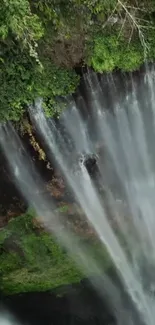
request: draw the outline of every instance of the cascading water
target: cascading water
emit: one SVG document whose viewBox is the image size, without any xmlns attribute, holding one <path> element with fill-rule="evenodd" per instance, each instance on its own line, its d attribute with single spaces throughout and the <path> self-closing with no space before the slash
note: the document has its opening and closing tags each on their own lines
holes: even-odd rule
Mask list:
<svg viewBox="0 0 155 325">
<path fill-rule="evenodd" d="M 154 309 L 155 301 L 154 297 L 155 277 L 155 243 L 154 239 L 155 225 L 154 213 L 155 207 L 155 163 L 154 146 L 155 132 L 154 71 L 147 67 L 146 72 L 141 75 L 139 84 L 133 76 L 120 82 L 110 74 L 106 80 L 98 77 L 92 73 L 85 75 L 83 87 L 85 92 L 83 103 L 88 112 L 88 118 L 82 118 L 80 108 L 72 101 L 69 108 L 60 116 L 59 127 L 50 119 L 46 119 L 42 106 L 42 102 L 39 98 L 34 105 L 29 107 L 29 112 L 31 120 L 47 144 L 52 159 L 54 157 L 75 197 L 98 236 L 107 249 L 126 290 L 139 314 L 142 323 L 149 325 L 154 325 L 155 313 Z M 42 184 L 26 157 L 13 148 L 14 144 L 18 144 L 19 140 L 11 126 L 7 125 L 0 128 L 0 143 L 7 157 L 21 191 L 31 205 L 33 205 L 39 215 L 45 215 L 44 222 L 55 234 L 71 253 L 79 254 L 78 263 L 82 263 L 85 269 L 90 269 L 90 261 L 78 245 L 71 234 L 64 230 L 51 212 L 54 207 L 37 193 Z M 123 324 L 124 320 L 130 324 L 138 324 L 130 313 L 125 310 L 125 316 L 120 315 L 119 308 L 123 308 L 122 302 L 117 303 L 117 296 L 113 286 L 113 291 L 110 296 L 112 304 L 115 309 L 118 324 Z M 87 159 L 95 157 L 98 171 L 95 182 L 92 178 L 87 168 Z M 101 275 L 101 270 L 98 270 L 96 262 L 91 260 L 91 267 Z M 63 136 L 65 131 L 68 136 Z"/>
<path fill-rule="evenodd" d="M 0 324 L 3 325 L 20 325 L 18 322 L 12 315 L 5 311 L 4 311 L 0 313 Z"/>
<path fill-rule="evenodd" d="M 86 255 L 84 251 L 84 247 L 81 247 L 80 244 L 72 233 L 65 229 L 60 219 L 58 213 L 56 216 L 54 213 L 55 207 L 53 202 L 49 198 L 42 194 L 42 190 L 44 186 L 42 180 L 34 169 L 31 161 L 28 156 L 26 151 L 23 147 L 21 142 L 12 125 L 10 124 L 1 126 L 0 130 L 1 136 L 1 145 L 5 153 L 9 160 L 10 167 L 13 175 L 16 180 L 17 184 L 28 203 L 36 212 L 48 230 L 52 230 L 52 233 L 54 233 L 58 239 L 67 249 L 71 253 L 78 264 L 82 264 L 81 266 L 87 270 L 91 269 L 92 273 L 101 275 L 101 271 L 95 262 L 89 257 L 86 264 Z"/>
</svg>

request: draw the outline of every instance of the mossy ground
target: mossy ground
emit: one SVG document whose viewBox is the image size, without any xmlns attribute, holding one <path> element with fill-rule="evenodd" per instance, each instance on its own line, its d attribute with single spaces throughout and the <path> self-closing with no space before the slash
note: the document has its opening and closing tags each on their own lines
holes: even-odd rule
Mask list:
<svg viewBox="0 0 155 325">
<path fill-rule="evenodd" d="M 0 273 L 1 277 L 0 282 L 0 289 L 5 294 L 12 294 L 21 292 L 40 291 L 50 290 L 62 285 L 79 282 L 84 276 L 75 264 L 73 260 L 62 247 L 60 247 L 53 236 L 42 229 L 38 229 L 34 221 L 35 219 L 33 213 L 27 212 L 26 214 L 11 220 L 6 227 L 0 230 Z M 78 238 L 84 244 L 94 257 L 99 259 L 104 269 L 108 267 L 110 262 L 108 258 L 107 253 L 97 240 L 91 240 L 87 238 Z"/>
</svg>

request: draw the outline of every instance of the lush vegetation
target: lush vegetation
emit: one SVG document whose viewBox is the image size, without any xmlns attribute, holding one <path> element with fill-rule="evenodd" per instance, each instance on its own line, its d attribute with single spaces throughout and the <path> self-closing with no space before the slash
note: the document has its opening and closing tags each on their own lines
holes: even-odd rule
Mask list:
<svg viewBox="0 0 155 325">
<path fill-rule="evenodd" d="M 97 72 L 111 71 L 117 67 L 125 71 L 130 71 L 136 69 L 147 59 L 152 60 L 155 56 L 155 35 L 154 31 L 155 25 L 155 0 L 45 0 L 1 0 L 0 7 L 0 120 L 6 119 L 19 120 L 28 104 L 36 98 L 40 96 L 44 98 L 47 113 L 51 114 L 54 108 L 58 108 L 57 99 L 67 95 L 73 93 L 79 83 L 79 78 L 75 72 L 75 68 L 86 64 L 93 67 Z"/>
<path fill-rule="evenodd" d="M 6 227 L 0 230 L 0 290 L 6 294 L 11 294 L 20 292 L 37 291 L 43 291 L 55 288 L 62 285 L 78 282 L 85 276 L 80 272 L 72 259 L 63 248 L 59 246 L 55 239 L 52 235 L 48 233 L 41 227 L 33 213 L 29 211 L 26 214 L 11 220 Z M 83 243 L 91 255 L 100 260 L 105 270 L 111 264 L 107 256 L 107 252 L 101 246 L 98 241 L 88 239 L 88 237 L 83 238 L 79 236 L 80 244 Z"/>
</svg>

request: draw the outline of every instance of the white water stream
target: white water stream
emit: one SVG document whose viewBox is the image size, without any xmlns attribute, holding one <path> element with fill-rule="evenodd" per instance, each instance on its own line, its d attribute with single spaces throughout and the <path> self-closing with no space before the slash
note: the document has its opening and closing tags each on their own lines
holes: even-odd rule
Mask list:
<svg viewBox="0 0 155 325">
<path fill-rule="evenodd" d="M 128 293 L 140 317 L 146 325 L 154 325 L 155 315 L 155 300 L 154 296 L 155 284 L 155 218 L 154 214 L 155 208 L 155 151 L 154 147 L 155 139 L 155 98 L 154 91 L 155 87 L 154 70 L 147 69 L 138 83 L 131 77 L 129 86 L 125 79 L 122 92 L 111 75 L 107 78 L 107 82 L 109 101 L 106 101 L 105 82 L 92 73 L 85 76 L 85 90 L 89 99 L 89 105 L 92 109 L 90 114 L 88 110 L 88 119 L 83 119 L 80 111 L 75 102 L 72 102 L 68 110 L 63 113 L 60 119 L 60 125 L 66 129 L 68 136 L 67 141 L 71 141 L 72 147 L 68 145 L 61 131 L 51 119 L 46 119 L 42 106 L 42 102 L 39 98 L 33 106 L 29 107 L 29 112 L 32 122 L 45 141 L 52 159 L 54 157 L 72 191 L 88 220 L 95 230 L 100 241 L 105 245 L 121 279 L 125 289 Z M 38 215 L 44 216 L 43 220 L 48 229 L 54 232 L 59 241 L 63 244 L 74 257 L 79 266 L 88 271 L 91 267 L 95 273 L 102 274 L 96 262 L 84 253 L 74 237 L 64 229 L 52 213 L 53 205 L 40 195 L 38 191 L 42 186 L 42 182 L 30 162 L 24 150 L 20 151 L 16 148 L 23 148 L 12 126 L 9 124 L 0 128 L 0 143 L 9 162 L 12 171 L 17 181 L 17 184 L 29 203 L 34 207 Z M 85 157 L 94 154 L 97 160 L 99 185 L 106 191 L 107 203 L 96 187 L 85 165 Z M 120 316 L 120 308 L 124 308 L 118 298 L 115 287 L 111 290 L 109 296 L 117 317 L 118 324 L 123 324 L 125 318 L 127 324 L 136 324 L 129 311 L 125 311 L 125 316 Z M 106 207 L 108 203 L 110 213 L 114 219 L 112 223 Z M 99 151 L 99 146 L 103 147 L 103 155 Z M 88 105 L 83 98 L 83 105 Z M 99 289 L 102 294 L 102 283 Z"/>
</svg>

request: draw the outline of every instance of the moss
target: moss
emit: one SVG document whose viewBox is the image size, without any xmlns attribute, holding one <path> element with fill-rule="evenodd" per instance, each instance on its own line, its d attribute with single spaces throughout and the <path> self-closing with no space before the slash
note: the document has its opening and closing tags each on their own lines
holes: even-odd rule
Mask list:
<svg viewBox="0 0 155 325">
<path fill-rule="evenodd" d="M 66 204 L 63 205 L 58 208 L 58 211 L 61 213 L 67 213 L 69 209 L 68 205 Z"/>
<path fill-rule="evenodd" d="M 79 281 L 85 276 L 78 269 L 71 257 L 67 253 L 56 241 L 54 237 L 47 233 L 43 230 L 36 228 L 34 220 L 35 216 L 32 212 L 27 212 L 26 214 L 11 220 L 6 227 L 0 231 L 0 271 L 1 277 L 0 288 L 4 294 L 9 294 L 32 291 L 43 291 L 54 288 L 66 284 L 74 283 Z M 104 269 L 109 267 L 110 262 L 106 251 L 100 244 L 97 240 L 92 240 L 85 238 L 79 238 L 80 244 L 83 244 L 83 246 L 91 256 L 97 258 Z"/>
</svg>

